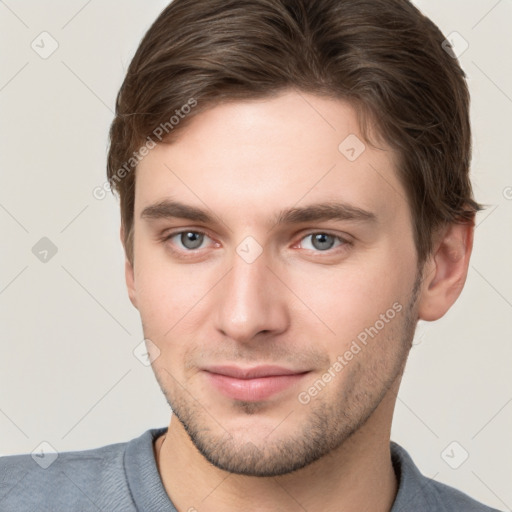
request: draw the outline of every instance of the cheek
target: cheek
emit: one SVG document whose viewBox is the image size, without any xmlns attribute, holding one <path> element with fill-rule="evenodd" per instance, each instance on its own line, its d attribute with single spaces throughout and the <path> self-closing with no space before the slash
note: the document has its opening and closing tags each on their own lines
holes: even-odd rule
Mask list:
<svg viewBox="0 0 512 512">
<path fill-rule="evenodd" d="M 174 385 L 173 376 L 181 380 L 180 364 L 184 358 L 187 347 L 186 341 L 190 338 L 187 325 L 189 319 L 190 303 L 187 292 L 188 287 L 182 285 L 182 277 L 176 272 L 171 272 L 163 266 L 151 265 L 143 265 L 141 257 L 140 262 L 143 269 L 137 276 L 137 290 L 139 309 L 145 338 L 150 340 L 157 348 L 158 357 L 152 362 L 153 370 L 164 389 L 172 389 Z"/>
<path fill-rule="evenodd" d="M 179 276 L 158 256 L 158 252 L 141 243 L 135 242 L 135 286 L 138 308 L 147 337 L 160 337 L 168 331 L 172 326 L 178 313 L 179 306 L 183 301 L 182 295 L 184 288 L 179 281 Z"/>
<path fill-rule="evenodd" d="M 211 282 L 218 278 L 218 273 L 207 269 L 200 269 L 192 265 L 184 265 L 172 264 L 164 251 L 145 246 L 136 253 L 135 282 L 138 308 L 144 328 L 145 335 L 163 347 L 173 345 L 172 340 L 178 336 L 185 337 L 198 327 L 200 321 L 198 317 L 204 307 L 209 290 L 212 286 Z"/>
<path fill-rule="evenodd" d="M 326 268 L 315 272 L 301 272 L 293 277 L 291 287 L 306 306 L 309 311 L 304 310 L 294 318 L 301 325 L 300 330 L 311 331 L 313 324 L 319 340 L 329 352 L 333 350 L 338 352 L 343 351 L 359 334 L 377 323 L 381 326 L 381 314 L 386 317 L 401 318 L 400 314 L 395 315 L 397 308 L 404 312 L 415 274 L 410 260 L 401 262 L 396 260 L 391 253 L 385 257 L 381 257 L 343 266 Z M 387 321 L 384 331 L 389 331 L 389 326 Z"/>
</svg>

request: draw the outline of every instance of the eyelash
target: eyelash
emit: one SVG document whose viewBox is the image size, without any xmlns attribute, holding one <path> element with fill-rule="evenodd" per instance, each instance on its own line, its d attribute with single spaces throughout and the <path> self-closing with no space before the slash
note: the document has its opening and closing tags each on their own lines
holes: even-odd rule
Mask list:
<svg viewBox="0 0 512 512">
<path fill-rule="evenodd" d="M 326 231 L 312 231 L 303 235 L 299 240 L 300 243 L 305 239 L 313 235 L 319 234 L 328 235 L 341 242 L 338 246 L 324 251 L 318 250 L 312 250 L 316 253 L 321 254 L 325 253 L 330 255 L 340 251 L 347 250 L 354 243 L 342 237 Z M 189 230 L 183 230 L 177 231 L 164 235 L 162 242 L 166 243 L 176 236 L 186 233 L 192 233 L 202 235 L 206 237 L 211 238 L 205 231 L 187 229 Z M 191 255 L 186 257 L 191 257 L 201 249 L 178 249 L 172 248 L 172 251 L 181 255 L 188 253 Z"/>
</svg>

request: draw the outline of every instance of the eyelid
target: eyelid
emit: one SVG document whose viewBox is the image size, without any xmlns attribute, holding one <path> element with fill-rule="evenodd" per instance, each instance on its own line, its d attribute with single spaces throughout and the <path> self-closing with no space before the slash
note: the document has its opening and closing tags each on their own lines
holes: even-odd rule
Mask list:
<svg viewBox="0 0 512 512">
<path fill-rule="evenodd" d="M 214 241 L 214 239 L 206 230 L 200 229 L 181 228 L 174 231 L 168 231 L 164 233 L 161 237 L 163 242 L 167 241 L 176 236 L 185 233 L 192 233 L 204 235 L 204 236 L 209 238 Z M 191 250 L 187 252 L 192 252 Z"/>
<path fill-rule="evenodd" d="M 312 235 L 319 234 L 323 234 L 331 236 L 341 242 L 340 245 L 330 249 L 322 251 L 320 250 L 314 250 L 313 252 L 320 254 L 330 254 L 334 253 L 338 249 L 348 248 L 346 247 L 353 245 L 353 241 L 349 236 L 340 234 L 334 233 L 329 230 L 315 229 L 317 230 L 311 230 L 305 233 L 301 234 L 299 240 L 293 245 L 295 246 L 299 244 L 306 238 Z M 313 251 L 310 249 L 306 249 L 304 250 Z"/>
<path fill-rule="evenodd" d="M 297 241 L 293 243 L 292 248 L 295 248 L 302 243 L 304 239 L 316 234 L 324 234 L 337 239 L 340 243 L 333 247 L 325 250 L 307 249 L 300 247 L 303 250 L 316 255 L 320 255 L 331 256 L 349 249 L 353 244 L 353 240 L 348 236 L 344 234 L 334 233 L 329 230 L 316 229 L 312 229 L 305 232 L 300 233 Z M 175 236 L 190 232 L 202 235 L 213 241 L 218 247 L 219 243 L 205 230 L 201 228 L 181 228 L 166 232 L 161 236 L 162 242 L 168 242 Z M 212 247 L 206 247 L 194 249 L 183 249 L 175 246 L 175 244 L 171 244 L 170 250 L 175 253 L 180 254 L 181 257 L 193 257 L 199 254 L 203 249 L 207 249 Z"/>
<path fill-rule="evenodd" d="M 328 229 L 320 229 L 316 228 L 318 229 L 313 229 L 307 230 L 303 232 L 299 235 L 301 240 L 306 237 L 315 234 L 325 234 L 337 238 L 346 242 L 350 242 L 351 238 L 348 234 L 336 232 Z"/>
</svg>

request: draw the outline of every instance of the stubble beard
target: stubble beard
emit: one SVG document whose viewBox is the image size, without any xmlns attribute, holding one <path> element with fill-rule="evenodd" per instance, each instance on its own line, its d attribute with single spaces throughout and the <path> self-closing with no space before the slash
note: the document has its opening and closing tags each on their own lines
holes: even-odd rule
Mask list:
<svg viewBox="0 0 512 512">
<path fill-rule="evenodd" d="M 270 477 L 288 474 L 300 470 L 339 448 L 365 425 L 391 388 L 401 378 L 412 343 L 417 321 L 417 299 L 422 277 L 419 272 L 402 318 L 397 324 L 398 317 L 388 326 L 389 330 L 385 339 L 372 339 L 372 343 L 384 345 L 377 350 L 373 357 L 360 358 L 358 354 L 342 372 L 348 372 L 342 387 L 335 392 L 324 391 L 307 405 L 297 402 L 291 405 L 292 412 L 284 411 L 282 424 L 276 423 L 276 429 L 260 443 L 248 432 L 228 432 L 222 425 L 222 418 L 215 419 L 205 407 L 178 384 L 172 391 L 166 381 L 164 373 L 155 369 L 155 374 L 173 414 L 180 423 L 199 453 L 210 463 L 220 469 L 231 473 L 249 476 Z M 233 406 L 236 413 L 253 416 L 264 410 L 266 404 L 250 402 L 236 401 Z M 303 421 L 293 423 L 295 411 L 303 415 L 305 406 L 308 413 Z M 289 435 L 279 435 L 287 423 L 289 427 Z M 368 356 L 375 347 L 368 346 L 364 350 Z M 336 386 L 335 379 L 329 386 Z"/>
</svg>

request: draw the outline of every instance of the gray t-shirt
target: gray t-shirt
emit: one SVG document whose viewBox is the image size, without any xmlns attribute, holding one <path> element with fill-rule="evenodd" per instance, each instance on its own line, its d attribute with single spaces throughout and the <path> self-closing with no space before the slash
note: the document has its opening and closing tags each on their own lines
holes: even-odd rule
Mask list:
<svg viewBox="0 0 512 512">
<path fill-rule="evenodd" d="M 139 437 L 128 442 L 109 445 L 95 449 L 62 453 L 45 469 L 44 455 L 39 455 L 40 461 L 36 462 L 38 455 L 26 454 L 0 457 L 0 512 L 93 512 L 177 512 L 165 491 L 157 469 L 153 448 L 153 441 L 168 429 L 166 427 L 147 431 Z M 395 443 L 391 442 L 392 460 L 399 483 L 398 493 L 391 512 L 446 512 L 450 511 L 471 512 L 498 512 L 475 501 L 465 494 L 443 484 L 424 477 L 419 471 L 406 451 Z M 197 496 L 197 504 L 191 503 L 189 509 L 199 508 L 201 496 Z"/>
</svg>

